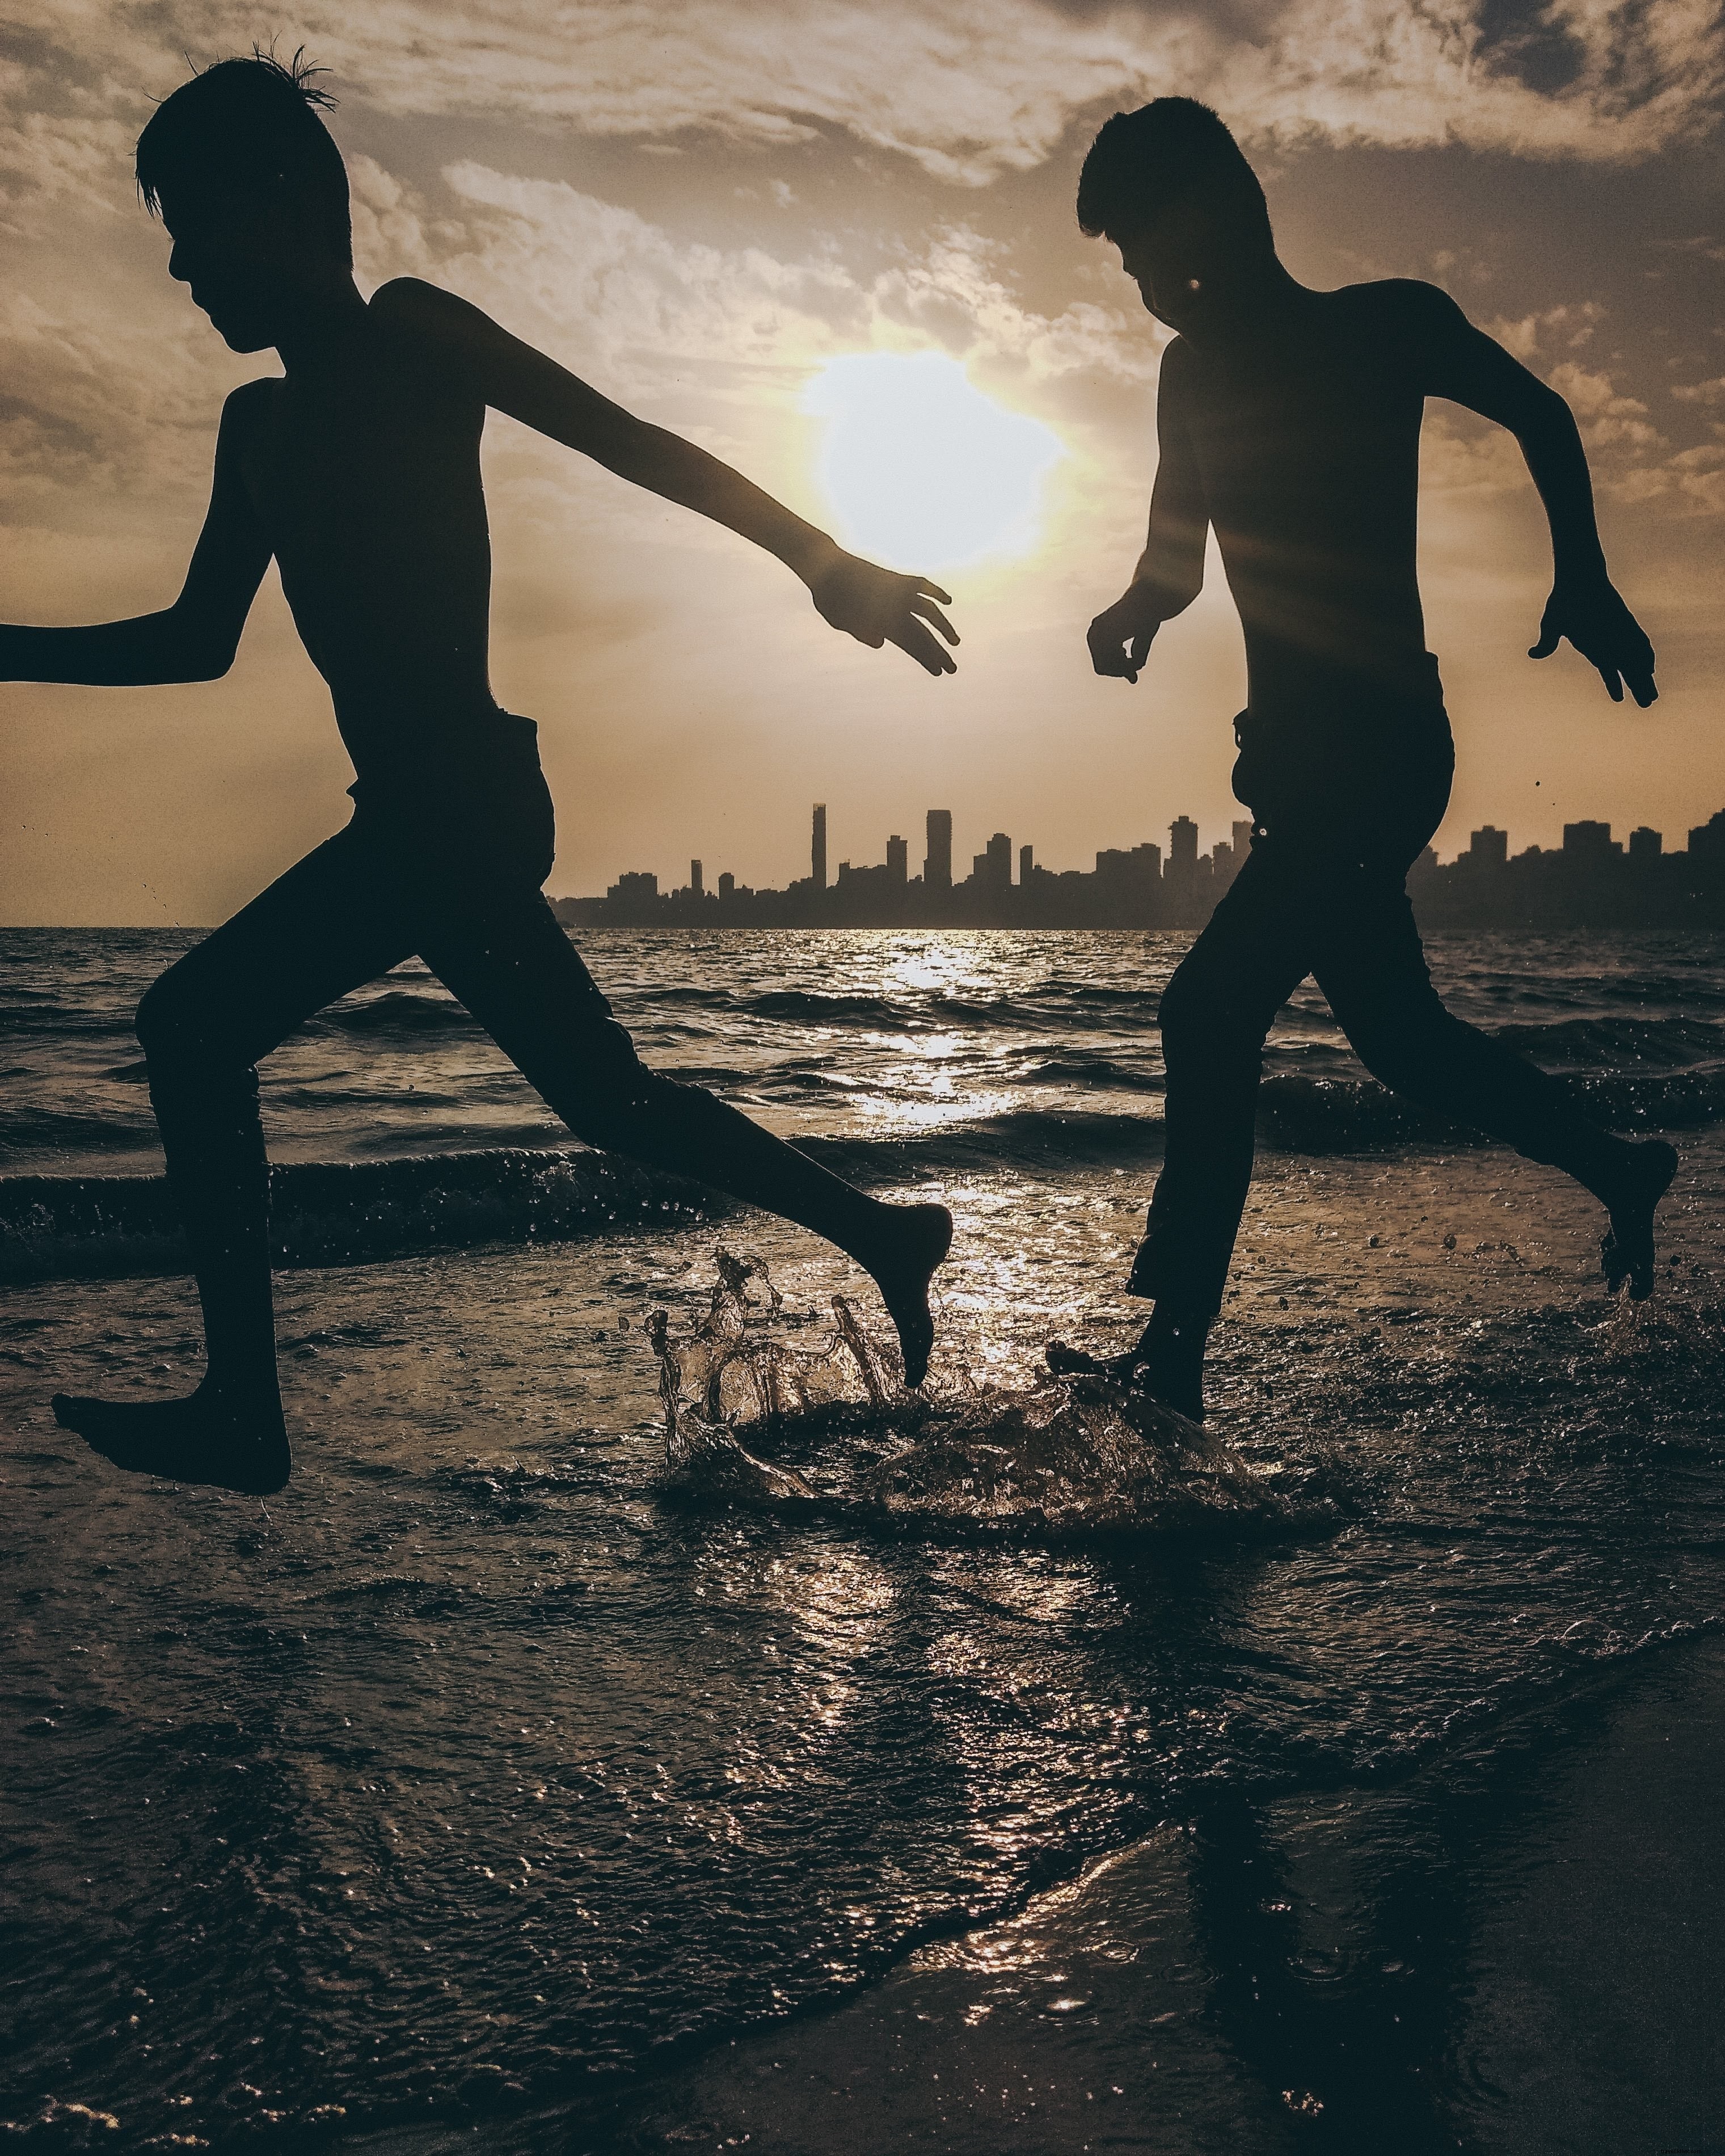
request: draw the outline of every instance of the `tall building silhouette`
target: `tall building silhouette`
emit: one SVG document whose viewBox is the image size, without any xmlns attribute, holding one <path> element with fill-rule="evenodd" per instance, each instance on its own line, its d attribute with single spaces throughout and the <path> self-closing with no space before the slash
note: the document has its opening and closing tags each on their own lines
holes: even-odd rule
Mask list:
<svg viewBox="0 0 1725 2156">
<path fill-rule="evenodd" d="M 826 808 L 824 803 L 816 803 L 813 808 L 811 850 L 811 879 L 816 891 L 824 891 L 828 886 Z"/>
<path fill-rule="evenodd" d="M 699 859 L 691 859 L 689 887 L 693 896 L 698 898 L 703 896 L 703 862 Z"/>
<path fill-rule="evenodd" d="M 973 858 L 973 873 L 978 883 L 994 891 L 1004 891 L 1011 886 L 1011 851 L 1009 836 L 1003 833 L 996 833 L 991 837 L 983 853 Z"/>
<path fill-rule="evenodd" d="M 924 889 L 929 891 L 949 891 L 952 887 L 952 812 L 945 809 L 930 809 L 927 814 L 927 853 L 924 868 Z"/>
<path fill-rule="evenodd" d="M 1034 868 L 1034 848 L 1030 844 L 1025 844 L 1019 848 L 1019 883 L 1021 887 L 1026 886 L 1030 882 Z"/>
<path fill-rule="evenodd" d="M 1489 824 L 1472 833 L 1466 857 L 1483 868 L 1502 868 L 1507 865 L 1508 837 L 1506 831 Z"/>
<path fill-rule="evenodd" d="M 1604 860 L 1621 851 L 1621 847 L 1612 841 L 1610 824 L 1589 819 L 1563 825 L 1563 851 L 1566 856 L 1587 861 Z"/>
<path fill-rule="evenodd" d="M 908 850 L 906 839 L 894 834 L 887 839 L 886 864 L 889 880 L 896 885 L 906 885 L 908 878 Z"/>
</svg>

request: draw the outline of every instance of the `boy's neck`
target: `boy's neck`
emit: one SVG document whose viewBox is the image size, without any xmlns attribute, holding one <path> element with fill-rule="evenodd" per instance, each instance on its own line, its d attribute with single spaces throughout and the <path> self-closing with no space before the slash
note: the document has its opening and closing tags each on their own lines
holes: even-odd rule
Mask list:
<svg viewBox="0 0 1725 2156">
<path fill-rule="evenodd" d="M 289 377 L 316 373 L 338 352 L 367 318 L 367 306 L 348 271 L 330 274 L 296 292 L 285 314 L 281 332 L 275 339 L 275 347 Z"/>
<path fill-rule="evenodd" d="M 1216 295 L 1221 303 L 1181 333 L 1196 345 L 1229 345 L 1260 341 L 1267 328 L 1294 310 L 1321 296 L 1294 278 L 1277 256 L 1271 254 Z"/>
</svg>

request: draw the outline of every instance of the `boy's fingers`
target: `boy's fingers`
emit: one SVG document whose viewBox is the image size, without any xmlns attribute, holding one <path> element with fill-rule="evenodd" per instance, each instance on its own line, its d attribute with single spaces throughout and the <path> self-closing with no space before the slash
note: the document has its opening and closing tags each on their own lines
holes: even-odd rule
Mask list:
<svg viewBox="0 0 1725 2156">
<path fill-rule="evenodd" d="M 956 671 L 956 664 L 921 624 L 914 620 L 908 622 L 900 629 L 892 633 L 890 639 L 932 674 L 936 675 Z"/>
<path fill-rule="evenodd" d="M 1561 639 L 1559 635 L 1542 628 L 1538 642 L 1529 649 L 1528 655 L 1531 659 L 1542 660 L 1553 654 L 1556 650 Z"/>
<path fill-rule="evenodd" d="M 1615 668 L 1601 665 L 1598 670 L 1612 701 L 1620 703 L 1623 701 L 1623 683 Z"/>
<path fill-rule="evenodd" d="M 912 613 L 932 624 L 951 644 L 957 645 L 961 640 L 959 635 L 937 606 L 934 605 L 931 598 L 919 596 L 912 600 L 910 608 Z"/>
<path fill-rule="evenodd" d="M 945 605 L 953 604 L 952 595 L 927 578 L 916 580 L 916 590 L 921 594 L 932 598 Z"/>
</svg>

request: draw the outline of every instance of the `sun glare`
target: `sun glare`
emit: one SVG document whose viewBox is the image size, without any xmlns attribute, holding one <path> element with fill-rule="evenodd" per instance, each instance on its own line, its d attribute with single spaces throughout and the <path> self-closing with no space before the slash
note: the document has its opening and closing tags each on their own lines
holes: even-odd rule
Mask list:
<svg viewBox="0 0 1725 2156">
<path fill-rule="evenodd" d="M 940 353 L 875 353 L 848 355 L 829 362 L 809 386 L 803 408 L 827 422 L 819 471 L 848 545 L 894 567 L 928 572 L 988 557 L 1023 556 L 1037 542 L 1042 480 L 1065 453 L 1057 437 L 1040 422 L 1003 409 L 971 383 L 962 364 Z"/>
</svg>

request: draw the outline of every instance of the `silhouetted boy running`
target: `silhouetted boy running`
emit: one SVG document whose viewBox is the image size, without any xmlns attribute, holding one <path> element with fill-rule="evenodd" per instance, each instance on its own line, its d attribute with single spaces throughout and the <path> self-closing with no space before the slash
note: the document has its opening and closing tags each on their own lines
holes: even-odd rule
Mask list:
<svg viewBox="0 0 1725 2156">
<path fill-rule="evenodd" d="M 137 1020 L 171 1180 L 184 1219 L 205 1319 L 208 1374 L 189 1399 L 125 1404 L 56 1396 L 57 1419 L 123 1467 L 257 1492 L 280 1488 L 291 1466 L 276 1376 L 264 1149 L 254 1065 L 321 1007 L 418 952 L 583 1140 L 716 1187 L 827 1236 L 872 1274 L 901 1335 L 907 1382 L 921 1380 L 932 1339 L 926 1291 L 952 1236 L 944 1208 L 886 1205 L 850 1188 L 711 1095 L 644 1069 L 540 892 L 553 857 L 552 812 L 530 721 L 498 710 L 487 680 L 490 549 L 479 453 L 486 408 L 495 408 L 768 548 L 803 578 L 825 619 L 874 647 L 891 640 L 937 676 L 953 665 L 928 625 L 956 643 L 932 584 L 861 562 L 699 448 L 636 419 L 455 296 L 407 278 L 363 300 L 352 280 L 347 174 L 303 71 L 258 58 L 216 64 L 165 100 L 137 144 L 139 187 L 173 236 L 170 268 L 235 352 L 279 351 L 286 372 L 237 389 L 223 413 L 209 513 L 179 600 L 161 613 L 88 629 L 0 629 L 0 678 L 119 685 L 211 680 L 226 672 L 271 555 L 305 647 L 327 682 L 357 777 L 352 821 L 172 968 L 146 994 Z"/>
<path fill-rule="evenodd" d="M 1162 357 L 1158 452 L 1147 542 L 1127 593 L 1092 622 L 1088 642 L 1096 672 L 1136 681 L 1157 629 L 1198 596 L 1212 526 L 1244 626 L 1249 681 L 1233 789 L 1254 817 L 1250 857 L 1168 986 L 1160 1012 L 1167 1077 L 1165 1158 L 1128 1286 L 1156 1306 L 1137 1348 L 1111 1366 L 1189 1416 L 1201 1416 L 1204 1335 L 1218 1312 L 1250 1175 L 1261 1046 L 1278 1009 L 1311 973 L 1367 1068 L 1402 1095 L 1570 1173 L 1609 1208 L 1606 1280 L 1641 1297 L 1652 1286 L 1654 1212 L 1677 1166 L 1669 1145 L 1625 1142 L 1590 1124 L 1548 1075 L 1447 1012 L 1431 986 L 1404 880 L 1445 813 L 1454 759 L 1435 661 L 1425 650 L 1415 555 L 1419 439 L 1425 398 L 1446 397 L 1510 429 L 1522 447 L 1550 519 L 1555 580 L 1532 657 L 1548 657 L 1566 637 L 1599 670 L 1613 699 L 1655 700 L 1653 649 L 1606 575 L 1585 458 L 1568 407 L 1430 285 L 1390 280 L 1319 293 L 1300 285 L 1277 259 L 1262 188 L 1221 120 L 1195 100 L 1167 97 L 1105 124 L 1085 162 L 1077 196 L 1080 226 L 1114 241 L 1149 311 L 1178 334 Z M 1096 1368 L 1091 1358 L 1055 1342 L 1054 1368 Z"/>
</svg>

